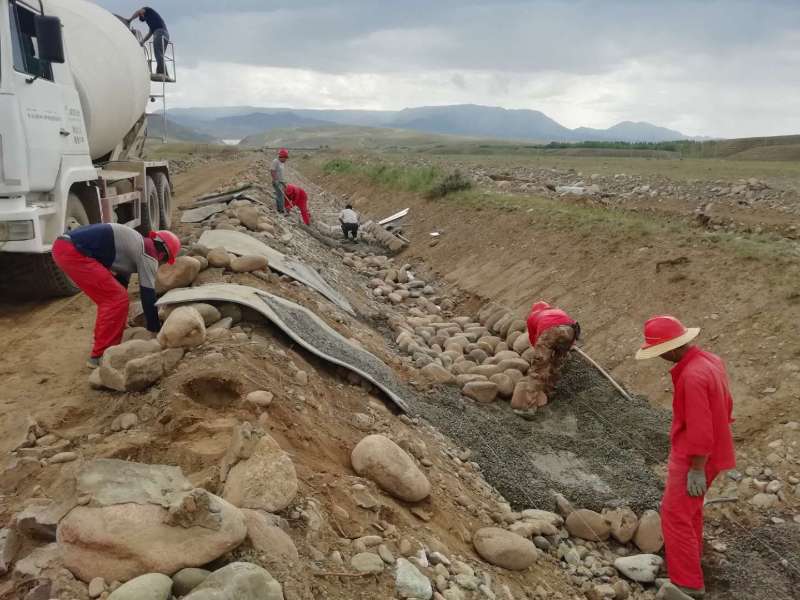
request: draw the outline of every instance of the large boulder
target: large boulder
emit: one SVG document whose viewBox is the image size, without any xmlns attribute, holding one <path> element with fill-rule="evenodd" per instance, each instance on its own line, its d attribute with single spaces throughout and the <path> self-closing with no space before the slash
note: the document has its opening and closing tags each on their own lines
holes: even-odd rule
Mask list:
<svg viewBox="0 0 800 600">
<path fill-rule="evenodd" d="M 565 525 L 571 536 L 590 541 L 603 541 L 608 539 L 610 534 L 610 528 L 609 524 L 602 515 L 594 511 L 587 509 L 578 509 L 571 513 L 566 519 Z"/>
<path fill-rule="evenodd" d="M 163 574 L 157 573 L 150 573 L 135 578 L 129 581 L 118 588 L 108 597 L 108 600 L 170 600 L 173 582 L 171 578 Z"/>
<path fill-rule="evenodd" d="M 615 560 L 614 567 L 625 576 L 634 581 L 642 583 L 650 583 L 654 582 L 660 571 L 663 561 L 660 556 L 652 554 L 640 554 L 640 555 L 621 557 Z"/>
<path fill-rule="evenodd" d="M 190 306 L 181 306 L 172 312 L 164 323 L 158 335 L 158 341 L 164 348 L 192 347 L 202 344 L 206 337 L 206 329 L 204 319 L 198 310 Z"/>
<path fill-rule="evenodd" d="M 642 552 L 647 553 L 654 554 L 658 552 L 663 548 L 664 542 L 662 533 L 661 520 L 659 513 L 650 509 L 644 513 L 639 521 L 639 525 L 633 539 L 634 543 Z"/>
<path fill-rule="evenodd" d="M 183 600 L 284 600 L 281 584 L 267 571 L 261 567 L 251 563 L 234 562 L 216 571 L 209 576 L 187 596 Z"/>
<path fill-rule="evenodd" d="M 283 451 L 274 439 L 270 435 L 265 435 L 259 440 L 250 457 L 239 462 L 232 467 L 227 475 L 223 492 L 223 497 L 237 507 L 276 512 L 288 507 L 294 499 L 298 490 L 298 482 L 293 462 L 287 453 Z"/>
<path fill-rule="evenodd" d="M 141 464 L 111 459 L 99 459 L 85 464 L 77 477 L 77 495 L 90 499 L 88 504 L 75 507 L 60 522 L 57 531 L 57 543 L 64 565 L 79 578 L 87 582 L 96 577 L 102 577 L 107 581 L 126 581 L 147 573 L 171 574 L 185 567 L 198 567 L 218 558 L 236 547 L 244 540 L 247 533 L 244 516 L 234 506 L 202 489 L 194 488 L 177 467 Z"/>
<path fill-rule="evenodd" d="M 639 523 L 636 514 L 629 508 L 618 508 L 611 510 L 604 510 L 603 516 L 609 524 L 611 536 L 616 540 L 622 544 L 626 544 L 632 540 Z"/>
<path fill-rule="evenodd" d="M 101 367 L 110 367 L 114 369 L 122 369 L 129 361 L 149 355 L 161 351 L 161 345 L 156 339 L 144 340 L 140 340 L 134 339 L 115 346 L 109 347 L 104 353 L 100 362 Z"/>
<path fill-rule="evenodd" d="M 391 440 L 381 435 L 371 435 L 362 439 L 351 452 L 351 462 L 354 469 L 359 475 L 369 478 L 394 497 L 410 502 L 416 502 L 425 498 L 430 494 L 431 488 L 430 482 L 417 466 L 412 458 L 401 448 Z"/>
<path fill-rule="evenodd" d="M 159 267 L 156 279 L 156 292 L 160 295 L 170 290 L 178 288 L 190 287 L 198 275 L 202 268 L 202 262 L 196 258 L 189 256 L 178 256 L 173 264 L 166 264 Z"/>
<path fill-rule="evenodd" d="M 404 558 L 399 558 L 396 563 L 395 586 L 397 594 L 401 599 L 428 600 L 432 599 L 433 591 L 430 580 L 418 570 L 416 566 Z"/>
<path fill-rule="evenodd" d="M 102 366 L 94 371 L 90 377 L 90 383 L 95 387 L 106 388 L 117 391 L 140 391 L 145 390 L 174 368 L 183 356 L 183 348 L 172 348 L 130 360 L 122 368 L 117 369 L 107 366 Z"/>
<path fill-rule="evenodd" d="M 532 542 L 510 531 L 493 527 L 479 529 L 473 536 L 473 544 L 478 554 L 489 563 L 510 570 L 524 570 L 531 566 L 538 558 L 538 551 Z"/>
</svg>

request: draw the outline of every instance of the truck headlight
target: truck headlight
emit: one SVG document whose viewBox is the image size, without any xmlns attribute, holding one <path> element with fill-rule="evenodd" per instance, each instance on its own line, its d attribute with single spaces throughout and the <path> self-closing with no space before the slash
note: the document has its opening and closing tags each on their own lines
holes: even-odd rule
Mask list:
<svg viewBox="0 0 800 600">
<path fill-rule="evenodd" d="M 23 241 L 35 238 L 34 222 L 31 220 L 26 220 L 22 221 L 12 221 L 0 222 L 0 242 Z"/>
</svg>

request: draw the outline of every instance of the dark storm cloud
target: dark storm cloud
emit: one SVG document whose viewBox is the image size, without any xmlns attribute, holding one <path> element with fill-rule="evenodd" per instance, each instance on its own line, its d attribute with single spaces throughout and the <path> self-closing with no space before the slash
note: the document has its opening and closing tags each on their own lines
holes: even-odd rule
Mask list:
<svg viewBox="0 0 800 600">
<path fill-rule="evenodd" d="M 175 41 L 180 68 L 193 74 L 180 88 L 182 104 L 232 104 L 243 98 L 266 105 L 285 103 L 300 107 L 401 108 L 406 105 L 471 102 L 544 110 L 569 125 L 608 126 L 622 119 L 647 120 L 696 134 L 733 135 L 792 133 L 800 129 L 800 114 L 794 108 L 800 101 L 800 0 L 435 0 L 375 1 L 359 0 L 278 2 L 261 0 L 148 0 L 165 18 Z M 139 5 L 121 0 L 97 0 L 116 13 L 130 15 Z M 230 83 L 222 99 L 213 79 L 221 77 Z"/>
<path fill-rule="evenodd" d="M 756 45 L 774 39 L 777 33 L 800 29 L 800 3 L 795 1 L 673 0 L 667 2 L 639 0 L 491 2 L 414 0 L 383 2 L 353 0 L 290 2 L 186 0 L 169 0 L 151 4 L 163 14 L 184 52 L 195 60 L 216 60 L 244 64 L 301 68 L 332 72 L 368 70 L 447 69 L 473 69 L 517 72 L 543 70 L 583 73 L 609 69 L 623 61 L 665 53 L 724 55 L 738 47 Z M 103 5 L 122 14 L 131 13 L 137 5 L 119 0 L 102 0 Z"/>
</svg>

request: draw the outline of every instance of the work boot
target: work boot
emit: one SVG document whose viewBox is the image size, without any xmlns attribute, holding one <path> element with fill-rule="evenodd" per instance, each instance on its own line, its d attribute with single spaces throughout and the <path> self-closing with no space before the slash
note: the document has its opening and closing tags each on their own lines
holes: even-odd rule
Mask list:
<svg viewBox="0 0 800 600">
<path fill-rule="evenodd" d="M 667 583 L 662 587 L 657 596 L 657 599 L 664 600 L 696 600 L 705 596 L 705 589 L 695 589 L 685 588 L 671 583 Z"/>
<path fill-rule="evenodd" d="M 90 369 L 95 369 L 99 367 L 100 365 L 100 357 L 90 357 L 87 361 L 86 366 Z"/>
</svg>

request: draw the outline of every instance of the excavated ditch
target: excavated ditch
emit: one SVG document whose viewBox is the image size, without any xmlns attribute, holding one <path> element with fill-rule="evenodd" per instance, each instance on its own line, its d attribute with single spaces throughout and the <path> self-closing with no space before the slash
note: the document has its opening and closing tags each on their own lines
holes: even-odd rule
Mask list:
<svg viewBox="0 0 800 600">
<path fill-rule="evenodd" d="M 573 355 L 568 362 L 550 405 L 538 413 L 533 421 L 523 420 L 512 412 L 508 403 L 478 404 L 462 397 L 456 388 L 444 387 L 417 397 L 414 404 L 420 415 L 459 443 L 473 451 L 473 460 L 481 466 L 484 476 L 516 509 L 553 507 L 553 492 L 561 493 L 577 506 L 599 510 L 606 505 L 628 505 L 638 511 L 658 506 L 663 486 L 653 468 L 667 456 L 669 413 L 651 408 L 644 399 L 634 399 L 634 405 L 625 399 L 592 367 Z"/>
</svg>

